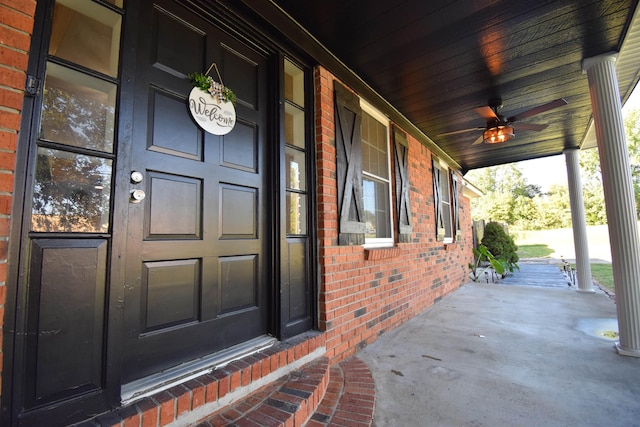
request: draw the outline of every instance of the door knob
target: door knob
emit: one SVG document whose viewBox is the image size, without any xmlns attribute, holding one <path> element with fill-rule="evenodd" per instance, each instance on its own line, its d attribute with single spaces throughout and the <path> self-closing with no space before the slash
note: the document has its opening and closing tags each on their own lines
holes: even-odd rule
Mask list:
<svg viewBox="0 0 640 427">
<path fill-rule="evenodd" d="M 130 202 L 133 203 L 140 203 L 146 196 L 145 192 L 142 190 L 138 189 L 136 190 L 132 190 L 130 194 Z"/>
</svg>

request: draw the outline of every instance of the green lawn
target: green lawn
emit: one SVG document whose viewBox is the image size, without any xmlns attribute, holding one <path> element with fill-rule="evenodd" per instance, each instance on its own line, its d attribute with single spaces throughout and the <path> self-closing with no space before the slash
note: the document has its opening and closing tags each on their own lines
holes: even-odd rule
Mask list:
<svg viewBox="0 0 640 427">
<path fill-rule="evenodd" d="M 560 229 L 556 230 L 518 231 L 512 232 L 515 242 L 518 246 L 518 254 L 520 258 L 548 258 L 569 259 L 574 258 L 573 238 L 572 229 Z M 614 291 L 612 268 L 611 264 L 605 261 L 610 261 L 610 253 L 608 237 L 608 231 L 606 226 L 588 226 L 587 231 L 590 257 L 602 259 L 605 263 L 591 263 L 592 278 L 605 288 Z"/>
<path fill-rule="evenodd" d="M 547 244 L 530 244 L 526 245 L 522 245 L 518 246 L 518 251 L 517 251 L 519 258 L 538 258 L 547 257 L 554 253 L 554 250 L 550 248 Z"/>
<path fill-rule="evenodd" d="M 571 228 L 563 228 L 565 229 L 542 230 L 520 230 L 510 229 L 510 233 L 514 238 L 515 243 L 520 247 L 527 249 L 532 246 L 546 245 L 553 253 L 540 255 L 542 257 L 573 259 L 575 258 L 575 250 L 573 242 L 573 232 Z M 606 225 L 587 226 L 587 238 L 589 246 L 589 254 L 590 258 L 611 262 L 610 248 L 609 244 L 608 229 Z M 528 257 L 519 250 L 518 253 L 520 257 Z"/>
<path fill-rule="evenodd" d="M 614 287 L 612 269 L 612 264 L 591 264 L 591 268 L 592 276 L 598 283 L 613 292 L 614 291 Z"/>
</svg>

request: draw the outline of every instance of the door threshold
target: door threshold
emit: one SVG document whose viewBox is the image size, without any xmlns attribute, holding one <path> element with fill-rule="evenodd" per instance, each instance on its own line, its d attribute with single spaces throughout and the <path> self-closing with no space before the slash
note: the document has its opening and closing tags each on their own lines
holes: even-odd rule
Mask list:
<svg viewBox="0 0 640 427">
<path fill-rule="evenodd" d="M 263 350 L 274 345 L 277 341 L 275 337 L 264 335 L 221 351 L 190 362 L 185 363 L 125 384 L 121 388 L 121 405 L 125 406 L 143 398 L 170 388 L 202 375 L 207 374 L 232 362 Z"/>
</svg>

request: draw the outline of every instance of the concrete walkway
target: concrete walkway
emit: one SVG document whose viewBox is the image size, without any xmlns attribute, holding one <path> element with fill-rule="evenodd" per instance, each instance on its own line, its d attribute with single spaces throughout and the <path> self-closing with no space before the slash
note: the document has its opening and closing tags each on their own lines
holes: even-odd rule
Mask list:
<svg viewBox="0 0 640 427">
<path fill-rule="evenodd" d="M 616 355 L 613 340 L 602 337 L 601 332 L 617 331 L 615 304 L 603 293 L 586 294 L 569 287 L 557 266 L 547 265 L 544 273 L 535 265 L 535 276 L 523 263 L 524 268 L 509 278 L 509 284 L 473 283 L 464 286 L 419 316 L 381 337 L 356 355 L 371 368 L 377 391 L 374 426 L 492 426 L 640 426 L 640 359 Z M 550 286 L 545 286 L 539 274 L 548 275 Z"/>
</svg>

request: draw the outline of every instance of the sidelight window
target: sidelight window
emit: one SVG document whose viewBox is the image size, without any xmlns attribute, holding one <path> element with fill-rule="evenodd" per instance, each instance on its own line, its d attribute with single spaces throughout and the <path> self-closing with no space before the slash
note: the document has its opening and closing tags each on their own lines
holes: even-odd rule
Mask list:
<svg viewBox="0 0 640 427">
<path fill-rule="evenodd" d="M 112 166 L 112 160 L 103 158 L 47 148 L 39 146 L 38 151 L 33 201 L 32 230 L 40 232 L 83 232 L 104 233 L 108 232 L 109 220 L 109 207 Z"/>
<path fill-rule="evenodd" d="M 285 175 L 286 197 L 286 222 L 288 235 L 307 235 L 307 216 L 308 193 L 306 164 L 307 160 L 305 132 L 305 109 L 304 76 L 303 70 L 286 59 L 284 65 L 285 117 Z"/>
<path fill-rule="evenodd" d="M 283 58 L 283 133 L 284 137 L 282 179 L 284 199 L 282 221 L 284 239 L 280 254 L 281 265 L 280 274 L 281 283 L 280 292 L 280 337 L 286 338 L 309 330 L 314 324 L 314 309 L 316 302 L 312 291 L 314 282 L 313 249 L 310 238 L 313 231 L 312 218 L 310 214 L 312 193 L 312 147 L 310 135 L 310 111 L 312 107 L 309 102 L 310 70 L 295 63 L 288 58 Z"/>
<path fill-rule="evenodd" d="M 109 233 L 111 183 L 115 146 L 117 77 L 122 16 L 115 11 L 96 2 L 84 0 L 57 0 L 55 4 L 42 96 L 36 166 L 33 188 L 31 230 L 37 232 L 66 232 Z M 108 1 L 115 6 L 122 6 L 122 0 Z"/>
<path fill-rule="evenodd" d="M 117 77 L 121 24 L 122 20 L 120 15 L 92 1 L 84 0 L 57 0 L 55 5 L 51 37 L 48 50 L 50 55 L 113 77 Z M 121 6 L 121 1 L 115 4 Z"/>
<path fill-rule="evenodd" d="M 116 86 L 114 83 L 102 80 L 51 62 L 47 64 L 47 69 L 41 119 L 40 138 L 52 142 L 78 147 L 107 152 L 113 152 Z"/>
</svg>

